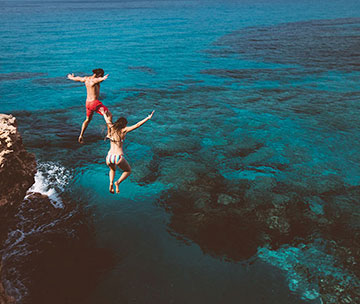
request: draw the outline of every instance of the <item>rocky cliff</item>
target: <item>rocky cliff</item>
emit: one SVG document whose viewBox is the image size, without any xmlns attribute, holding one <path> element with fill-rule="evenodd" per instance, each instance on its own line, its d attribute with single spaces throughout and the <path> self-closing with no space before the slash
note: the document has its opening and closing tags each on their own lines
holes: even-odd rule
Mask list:
<svg viewBox="0 0 360 304">
<path fill-rule="evenodd" d="M 17 129 L 16 119 L 11 115 L 0 114 L 0 196 L 0 206 L 7 204 L 13 204 L 20 201 L 24 198 L 25 194 L 28 189 L 34 182 L 34 177 L 36 170 L 35 156 L 24 149 L 21 137 Z"/>
<path fill-rule="evenodd" d="M 34 155 L 26 151 L 22 143 L 22 140 L 17 128 L 16 118 L 11 115 L 0 114 L 0 249 L 3 249 L 3 242 L 6 237 L 18 204 L 22 201 L 28 189 L 34 182 L 34 176 L 36 172 L 36 163 Z M 0 280 L 0 304 L 13 303 L 13 299 L 7 296 Z M 0 277 L 1 279 L 1 256 L 0 258 Z"/>
</svg>

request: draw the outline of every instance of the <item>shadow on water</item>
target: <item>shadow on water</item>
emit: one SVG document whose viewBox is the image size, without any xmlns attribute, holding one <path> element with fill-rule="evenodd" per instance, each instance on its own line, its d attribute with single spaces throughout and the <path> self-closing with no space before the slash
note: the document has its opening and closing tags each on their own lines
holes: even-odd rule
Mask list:
<svg viewBox="0 0 360 304">
<path fill-rule="evenodd" d="M 47 74 L 45 73 L 40 73 L 22 72 L 15 72 L 11 73 L 0 73 L 0 82 L 10 81 L 19 80 L 29 79 L 43 77 L 47 76 Z"/>
<path fill-rule="evenodd" d="M 105 248 L 99 248 L 96 243 L 92 217 L 93 210 L 87 208 L 85 204 L 72 202 L 68 200 L 60 207 L 54 208 L 48 197 L 37 193 L 27 197 L 21 205 L 15 217 L 15 221 L 6 241 L 3 251 L 3 280 L 10 295 L 14 296 L 18 303 L 88 303 L 91 296 L 91 291 L 94 290 L 102 276 L 105 272 L 114 267 L 115 260 L 114 255 L 111 251 Z"/>
</svg>

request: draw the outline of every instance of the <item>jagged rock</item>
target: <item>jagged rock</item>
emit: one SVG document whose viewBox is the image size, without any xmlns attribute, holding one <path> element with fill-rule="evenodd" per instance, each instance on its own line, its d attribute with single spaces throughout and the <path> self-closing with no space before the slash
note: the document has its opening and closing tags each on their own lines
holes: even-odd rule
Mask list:
<svg viewBox="0 0 360 304">
<path fill-rule="evenodd" d="M 34 182 L 34 177 L 36 170 L 36 163 L 34 155 L 26 151 L 22 143 L 21 137 L 17 129 L 16 119 L 11 115 L 0 114 L 0 193 L 0 206 L 7 204 L 12 204 L 21 201 L 24 197 L 27 190 Z"/>
<path fill-rule="evenodd" d="M 1 248 L 14 216 L 15 208 L 11 205 L 21 202 L 27 191 L 34 182 L 34 176 L 36 172 L 36 163 L 34 155 L 26 151 L 22 143 L 21 137 L 17 129 L 16 119 L 11 115 L 0 114 L 0 242 Z M 6 294 L 3 286 L 0 280 L 0 304 L 6 304 L 15 303 L 14 299 Z M 1 264 L 0 266 L 0 274 L 1 272 Z"/>
</svg>

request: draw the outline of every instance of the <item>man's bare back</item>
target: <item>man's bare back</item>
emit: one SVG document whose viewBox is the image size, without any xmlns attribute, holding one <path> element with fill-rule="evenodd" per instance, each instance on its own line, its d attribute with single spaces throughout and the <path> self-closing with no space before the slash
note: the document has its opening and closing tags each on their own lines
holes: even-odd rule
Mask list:
<svg viewBox="0 0 360 304">
<path fill-rule="evenodd" d="M 100 83 L 108 78 L 108 74 L 102 77 L 98 77 L 94 74 L 91 76 L 79 77 L 78 75 L 77 77 L 72 74 L 68 74 L 67 77 L 68 79 L 85 83 L 86 88 L 87 92 L 87 96 L 86 101 L 92 101 L 98 99 L 99 99 L 100 89 Z"/>
<path fill-rule="evenodd" d="M 86 101 L 90 101 L 94 100 L 99 99 L 100 89 L 100 84 L 98 83 L 94 83 L 90 77 L 86 77 L 85 85 L 87 90 L 87 97 Z"/>
<path fill-rule="evenodd" d="M 83 135 L 85 131 L 93 116 L 93 113 L 96 112 L 103 116 L 105 115 L 111 118 L 112 116 L 110 112 L 107 107 L 102 104 L 99 100 L 100 88 L 100 83 L 108 78 L 108 74 L 104 76 L 104 71 L 101 69 L 93 70 L 94 75 L 90 76 L 80 77 L 73 74 L 68 74 L 67 78 L 74 81 L 82 82 L 85 84 L 87 92 L 86 105 L 86 120 L 83 122 L 81 132 L 78 141 L 83 144 Z"/>
</svg>

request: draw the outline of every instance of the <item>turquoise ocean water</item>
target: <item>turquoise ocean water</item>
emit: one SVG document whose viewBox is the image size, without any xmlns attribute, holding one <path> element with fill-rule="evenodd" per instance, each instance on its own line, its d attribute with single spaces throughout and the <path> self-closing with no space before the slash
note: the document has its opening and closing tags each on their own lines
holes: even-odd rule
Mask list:
<svg viewBox="0 0 360 304">
<path fill-rule="evenodd" d="M 238 195 L 236 183 L 247 182 L 246 200 L 251 194 L 270 196 L 291 193 L 308 202 L 310 211 L 317 215 L 325 213 L 331 191 L 339 191 L 331 200 L 344 201 L 343 207 L 354 211 L 348 221 L 358 231 L 359 210 L 353 206 L 359 197 L 357 190 L 360 185 L 360 105 L 360 1 L 354 1 L 165 1 L 14 1 L 1 1 L 0 62 L 0 113 L 13 113 L 17 118 L 25 146 L 36 155 L 39 170 L 34 188 L 51 196 L 55 208 L 65 210 L 59 216 L 68 219 L 73 215 L 66 212 L 66 201 L 81 202 L 96 246 L 109 252 L 110 266 L 102 267 L 94 280 L 79 298 L 78 303 L 251 303 L 320 303 L 319 284 L 306 281 L 294 265 L 303 261 L 315 273 L 324 265 L 323 273 L 335 275 L 340 271 L 330 255 L 319 265 L 311 263 L 325 255 L 316 241 L 305 250 L 283 244 L 276 249 L 239 240 L 235 249 L 225 241 L 231 232 L 220 233 L 221 228 L 198 235 L 196 225 L 183 219 L 190 213 L 176 206 L 196 197 L 221 200 Z M 86 145 L 77 144 L 77 139 L 85 113 L 85 88 L 65 78 L 68 73 L 86 75 L 99 66 L 110 76 L 101 86 L 101 99 L 115 117 L 124 116 L 134 124 L 156 109 L 152 120 L 126 137 L 126 156 L 133 169 L 132 176 L 121 185 L 121 195 L 108 194 L 108 170 L 104 162 L 109 143 L 103 141 L 105 129 L 102 117 L 96 114 L 85 135 Z M 39 290 L 43 279 L 32 277 L 40 263 L 32 260 L 25 266 L 11 261 L 16 255 L 21 260 L 31 256 L 25 245 L 57 225 L 38 230 L 21 228 L 9 238 L 4 261 L 8 268 L 4 275 L 7 289 L 22 303 L 30 301 L 32 290 Z M 76 269 L 78 280 L 65 286 L 55 270 L 46 272 L 47 280 L 65 294 L 86 285 L 87 271 Z M 69 247 L 52 241 L 58 254 L 43 257 L 68 267 L 62 259 L 71 259 L 71 255 L 62 255 Z M 63 275 L 65 282 L 72 274 L 69 268 Z M 89 262 L 83 269 L 93 268 L 94 263 Z M 39 299 L 52 298 L 42 293 Z M 70 297 L 66 303 L 76 303 Z"/>
</svg>

